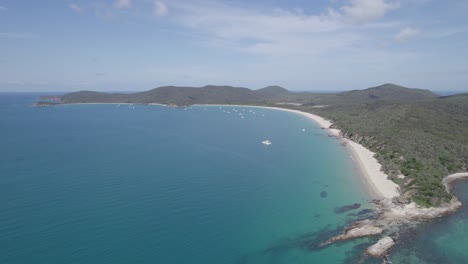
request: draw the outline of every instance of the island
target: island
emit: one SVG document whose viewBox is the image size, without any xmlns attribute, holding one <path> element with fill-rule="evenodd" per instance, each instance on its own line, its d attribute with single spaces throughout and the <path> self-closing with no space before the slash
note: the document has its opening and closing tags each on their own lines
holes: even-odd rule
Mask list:
<svg viewBox="0 0 468 264">
<path fill-rule="evenodd" d="M 98 104 L 102 103 L 129 104 L 161 104 L 173 107 L 193 105 L 244 105 L 277 108 L 304 114 L 315 121 L 332 136 L 342 141 L 343 145 L 348 146 L 360 160 L 366 159 L 363 164 L 367 179 L 375 191 L 377 210 L 375 218 L 357 221 L 345 229 L 343 233 L 322 242 L 321 247 L 337 241 L 366 236 L 383 234 L 383 238 L 367 250 L 368 255 L 383 257 L 395 241 L 388 235 L 390 228 L 406 223 L 443 216 L 458 209 L 462 204 L 450 193 L 452 181 L 468 176 L 468 93 L 457 94 L 449 96 L 440 96 L 428 90 L 402 87 L 394 84 L 385 84 L 380 86 L 365 89 L 334 93 L 292 92 L 279 86 L 270 86 L 257 90 L 242 87 L 222 86 L 186 87 L 166 86 L 131 94 L 84 91 L 69 93 L 59 97 L 53 97 L 53 102 L 38 102 L 37 106 L 47 106 L 65 104 Z"/>
</svg>

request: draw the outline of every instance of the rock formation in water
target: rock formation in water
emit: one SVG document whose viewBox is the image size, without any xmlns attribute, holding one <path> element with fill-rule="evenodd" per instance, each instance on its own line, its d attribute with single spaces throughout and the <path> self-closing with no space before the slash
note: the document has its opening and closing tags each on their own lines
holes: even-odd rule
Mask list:
<svg viewBox="0 0 468 264">
<path fill-rule="evenodd" d="M 394 240 L 390 237 L 386 236 L 378 241 L 377 243 L 371 246 L 367 249 L 366 253 L 371 256 L 380 258 L 384 256 L 395 244 Z"/>
</svg>

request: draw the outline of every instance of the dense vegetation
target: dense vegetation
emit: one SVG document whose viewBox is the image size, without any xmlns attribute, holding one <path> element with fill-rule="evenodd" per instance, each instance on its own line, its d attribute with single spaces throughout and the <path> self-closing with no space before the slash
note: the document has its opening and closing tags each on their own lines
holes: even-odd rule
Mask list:
<svg viewBox="0 0 468 264">
<path fill-rule="evenodd" d="M 411 199 L 424 206 L 433 206 L 449 200 L 450 196 L 446 191 L 442 183 L 442 178 L 451 173 L 467 171 L 468 163 L 468 94 L 440 97 L 427 90 L 407 88 L 391 84 L 386 84 L 378 87 L 339 93 L 294 93 L 277 86 L 271 86 L 258 90 L 253 90 L 228 86 L 207 86 L 199 88 L 187 87 L 161 87 L 145 92 L 130 94 L 110 94 L 86 91 L 67 94 L 62 97 L 62 103 L 97 103 L 101 102 L 128 103 L 157 103 L 183 105 L 198 104 L 250 104 L 280 106 L 315 113 L 332 120 L 335 126 L 342 130 L 344 136 L 359 142 L 376 153 L 376 157 L 383 166 L 383 170 L 388 173 L 391 179 L 400 185 L 404 195 L 399 199 L 406 200 Z"/>
</svg>

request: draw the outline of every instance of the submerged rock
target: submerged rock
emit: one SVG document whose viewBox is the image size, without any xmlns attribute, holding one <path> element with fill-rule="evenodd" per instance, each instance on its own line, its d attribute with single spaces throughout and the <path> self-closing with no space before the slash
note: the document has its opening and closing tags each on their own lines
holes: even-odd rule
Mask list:
<svg viewBox="0 0 468 264">
<path fill-rule="evenodd" d="M 375 244 L 369 247 L 366 252 L 368 255 L 376 257 L 383 257 L 395 244 L 394 240 L 390 237 L 389 238 L 388 236 L 381 239 Z"/>
<path fill-rule="evenodd" d="M 357 203 L 351 205 L 347 205 L 340 207 L 335 208 L 335 213 L 339 214 L 347 212 L 351 210 L 357 209 L 361 207 L 361 204 Z"/>
</svg>

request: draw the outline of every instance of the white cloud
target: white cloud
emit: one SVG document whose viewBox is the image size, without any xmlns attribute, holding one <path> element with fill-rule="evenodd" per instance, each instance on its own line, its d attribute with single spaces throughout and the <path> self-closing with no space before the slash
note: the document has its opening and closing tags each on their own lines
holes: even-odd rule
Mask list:
<svg viewBox="0 0 468 264">
<path fill-rule="evenodd" d="M 0 6 L 0 11 L 4 11 L 8 10 L 8 8 L 4 6 Z"/>
<path fill-rule="evenodd" d="M 166 16 L 169 12 L 168 8 L 163 2 L 155 0 L 154 3 L 154 12 L 156 16 Z"/>
<path fill-rule="evenodd" d="M 119 8 L 128 8 L 132 6 L 132 0 L 116 0 L 114 3 L 114 7 Z"/>
<path fill-rule="evenodd" d="M 203 33 L 203 43 L 214 46 L 226 48 L 241 52 L 278 57 L 279 56 L 293 55 L 324 56 L 339 50 L 340 51 L 363 47 L 371 36 L 367 32 L 382 31 L 392 28 L 400 24 L 392 22 L 369 23 L 370 16 L 366 15 L 368 23 L 364 24 L 350 22 L 345 11 L 330 9 L 323 13 L 314 15 L 309 15 L 300 10 L 293 10 L 275 9 L 271 11 L 238 8 L 219 4 L 204 5 L 186 4 L 177 3 L 172 5 L 175 11 L 176 19 L 184 26 Z M 358 3 L 352 0 L 355 7 Z M 374 20 L 377 15 L 373 15 Z"/>
<path fill-rule="evenodd" d="M 397 6 L 388 1 L 383 3 L 392 7 L 385 6 L 384 11 L 376 15 L 366 15 L 366 21 L 362 20 L 358 23 L 340 7 L 349 6 L 356 2 L 343 0 L 336 3 L 337 7 L 333 9 L 325 9 L 320 13 L 309 13 L 299 10 L 243 8 L 216 2 L 171 2 L 171 13 L 174 21 L 184 28 L 186 33 L 205 47 L 233 52 L 240 59 L 232 61 L 232 69 L 218 69 L 216 63 L 203 65 L 218 76 L 214 79 L 205 78 L 206 82 L 222 82 L 242 85 L 242 80 L 261 83 L 267 80 L 276 83 L 302 84 L 311 81 L 311 75 L 315 84 L 325 84 L 336 76 L 345 76 L 349 81 L 356 71 L 349 71 L 358 65 L 362 68 L 362 78 L 371 71 L 376 78 L 386 76 L 388 69 L 414 59 L 418 54 L 405 53 L 401 50 L 386 50 L 388 37 L 392 37 L 397 28 L 401 27 L 401 21 L 379 19 Z M 371 67 L 375 61 L 392 61 L 380 67 Z M 226 74 L 232 70 L 232 75 Z"/>
<path fill-rule="evenodd" d="M 388 2 L 388 3 L 384 0 L 350 0 L 348 5 L 341 7 L 341 10 L 346 18 L 349 18 L 352 22 L 359 23 L 364 23 L 383 17 L 387 12 L 395 9 L 399 7 L 399 3 L 395 2 Z"/>
<path fill-rule="evenodd" d="M 403 29 L 395 36 L 395 39 L 398 41 L 404 41 L 409 39 L 419 34 L 421 32 L 418 30 L 413 28 L 407 27 Z"/>
<path fill-rule="evenodd" d="M 78 4 L 72 3 L 69 5 L 69 9 L 70 8 L 75 11 L 77 12 L 81 12 L 82 10 L 82 9 Z"/>
</svg>

